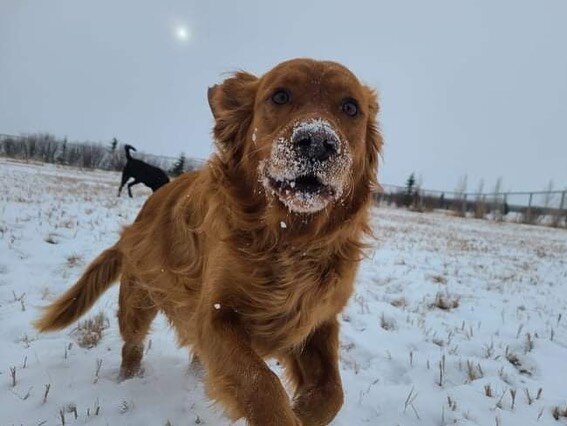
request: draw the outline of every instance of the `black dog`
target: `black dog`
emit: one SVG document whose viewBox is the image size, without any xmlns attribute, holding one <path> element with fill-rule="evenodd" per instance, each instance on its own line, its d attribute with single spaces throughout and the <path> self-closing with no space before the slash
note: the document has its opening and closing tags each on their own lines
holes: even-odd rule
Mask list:
<svg viewBox="0 0 567 426">
<path fill-rule="evenodd" d="M 137 151 L 132 145 L 125 145 L 125 149 L 127 162 L 123 170 L 121 183 L 118 192 L 118 196 L 120 196 L 123 187 L 130 178 L 135 178 L 132 182 L 128 183 L 128 193 L 131 198 L 132 196 L 131 187 L 139 183 L 143 183 L 154 191 L 154 192 L 162 186 L 166 184 L 170 181 L 165 172 L 161 169 L 145 162 L 131 157 L 130 150 Z"/>
</svg>

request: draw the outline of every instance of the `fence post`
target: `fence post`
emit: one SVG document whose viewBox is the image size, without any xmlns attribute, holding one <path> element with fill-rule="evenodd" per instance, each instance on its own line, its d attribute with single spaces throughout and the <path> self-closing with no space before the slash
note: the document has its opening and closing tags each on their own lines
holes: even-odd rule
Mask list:
<svg viewBox="0 0 567 426">
<path fill-rule="evenodd" d="M 527 223 L 531 223 L 532 217 L 532 208 L 531 210 L 532 205 L 533 193 L 530 192 L 529 197 L 528 207 L 527 212 L 526 219 L 527 217 Z"/>
<path fill-rule="evenodd" d="M 462 212 L 463 216 L 466 216 L 467 208 L 467 193 L 464 193 L 463 195 L 463 199 Z"/>
<path fill-rule="evenodd" d="M 561 213 L 563 211 L 565 207 L 565 203 L 567 194 L 567 190 L 564 190 L 562 193 L 560 205 L 559 209 Z"/>
</svg>

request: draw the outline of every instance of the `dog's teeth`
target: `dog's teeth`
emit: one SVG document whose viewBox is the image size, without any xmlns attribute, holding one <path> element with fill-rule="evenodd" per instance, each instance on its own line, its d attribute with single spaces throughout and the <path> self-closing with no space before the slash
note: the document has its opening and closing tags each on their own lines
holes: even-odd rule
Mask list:
<svg viewBox="0 0 567 426">
<path fill-rule="evenodd" d="M 280 222 L 280 227 L 283 229 L 287 228 L 287 226 L 285 222 L 283 221 Z"/>
<path fill-rule="evenodd" d="M 290 184 L 291 188 L 295 188 L 296 183 L 295 181 L 291 181 Z"/>
<path fill-rule="evenodd" d="M 213 305 L 216 310 L 220 310 L 221 306 L 221 305 L 220 303 L 216 303 Z"/>
</svg>

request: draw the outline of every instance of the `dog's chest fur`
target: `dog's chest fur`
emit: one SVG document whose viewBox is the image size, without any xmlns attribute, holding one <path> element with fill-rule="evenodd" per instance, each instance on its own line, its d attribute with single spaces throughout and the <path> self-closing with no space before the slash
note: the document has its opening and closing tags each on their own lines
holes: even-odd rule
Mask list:
<svg viewBox="0 0 567 426">
<path fill-rule="evenodd" d="M 261 351 L 270 352 L 277 352 L 301 345 L 305 339 L 317 326 L 333 317 L 341 311 L 347 302 L 352 292 L 354 274 L 358 263 L 341 259 L 331 253 L 326 258 L 309 250 L 291 249 L 272 254 L 270 262 L 263 262 L 256 271 L 261 270 L 262 279 L 257 281 L 249 295 L 245 313 L 252 338 Z"/>
</svg>

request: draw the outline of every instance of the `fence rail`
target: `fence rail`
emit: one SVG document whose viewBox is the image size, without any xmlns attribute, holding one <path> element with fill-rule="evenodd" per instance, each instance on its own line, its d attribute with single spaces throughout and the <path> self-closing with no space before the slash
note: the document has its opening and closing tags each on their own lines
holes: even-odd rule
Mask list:
<svg viewBox="0 0 567 426">
<path fill-rule="evenodd" d="M 434 190 L 419 188 L 414 189 L 415 197 L 428 198 L 438 198 L 442 200 L 459 200 L 465 202 L 483 201 L 486 203 L 490 202 L 507 203 L 511 209 L 517 207 L 526 208 L 530 207 L 539 208 L 547 208 L 563 210 L 567 210 L 567 189 L 563 190 L 539 191 L 513 191 L 491 192 L 462 192 Z M 408 188 L 396 185 L 384 184 L 382 193 L 387 196 L 406 193 Z"/>
<path fill-rule="evenodd" d="M 505 217 L 521 223 L 548 225 L 556 227 L 567 227 L 567 190 L 559 191 L 528 191 L 481 193 L 472 193 L 430 190 L 418 188 L 410 192 L 404 187 L 392 185 L 383 185 L 383 191 L 375 193 L 375 200 L 379 203 L 401 207 L 406 207 L 418 211 L 430 211 L 438 209 L 451 210 L 460 216 L 471 216 L 477 218 L 493 218 L 499 220 Z"/>
</svg>

